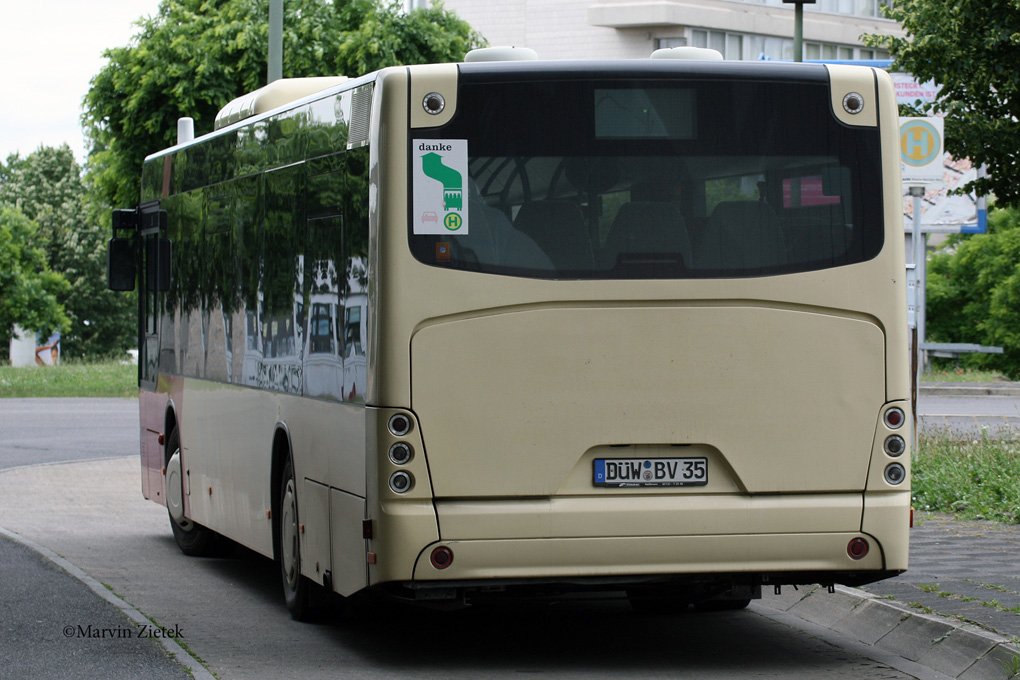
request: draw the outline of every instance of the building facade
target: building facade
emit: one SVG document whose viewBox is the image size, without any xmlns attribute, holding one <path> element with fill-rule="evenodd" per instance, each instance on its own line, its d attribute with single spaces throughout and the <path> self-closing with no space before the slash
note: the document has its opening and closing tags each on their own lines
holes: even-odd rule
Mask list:
<svg viewBox="0 0 1020 680">
<path fill-rule="evenodd" d="M 661 47 L 691 46 L 718 49 L 728 60 L 793 59 L 794 5 L 777 0 L 499 0 L 444 0 L 443 4 L 478 30 L 493 45 L 512 45 L 533 48 L 543 59 L 617 58 L 642 58 Z M 890 0 L 819 0 L 814 4 L 805 4 L 803 59 L 848 60 L 888 58 L 888 53 L 863 45 L 862 34 L 903 34 L 898 24 L 882 17 L 881 7 Z M 408 0 L 411 7 L 423 6 L 427 0 Z"/>
</svg>

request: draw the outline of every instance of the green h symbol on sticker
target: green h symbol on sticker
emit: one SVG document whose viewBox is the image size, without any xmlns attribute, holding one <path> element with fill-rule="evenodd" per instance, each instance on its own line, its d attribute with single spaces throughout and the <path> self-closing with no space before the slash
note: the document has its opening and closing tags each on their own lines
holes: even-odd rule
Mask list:
<svg viewBox="0 0 1020 680">
<path fill-rule="evenodd" d="M 448 230 L 453 231 L 459 230 L 463 223 L 462 217 L 456 213 L 448 213 L 444 219 L 444 225 Z"/>
<path fill-rule="evenodd" d="M 422 155 L 422 169 L 425 175 L 441 183 L 444 189 L 444 210 L 463 210 L 463 178 L 461 173 L 443 164 L 441 155 L 432 152 Z M 460 217 L 458 215 L 456 226 L 451 226 L 449 214 L 444 222 L 448 229 L 454 230 L 460 227 L 461 223 Z"/>
</svg>

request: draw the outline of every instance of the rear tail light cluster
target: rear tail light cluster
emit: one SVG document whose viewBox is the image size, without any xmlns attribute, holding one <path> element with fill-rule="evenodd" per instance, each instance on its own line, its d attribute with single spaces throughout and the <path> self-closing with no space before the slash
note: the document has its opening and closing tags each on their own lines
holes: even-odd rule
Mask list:
<svg viewBox="0 0 1020 680">
<path fill-rule="evenodd" d="M 897 434 L 893 434 L 886 437 L 883 444 L 883 450 L 889 457 L 898 458 L 906 451 L 906 443 L 903 437 Z M 884 471 L 884 479 L 891 485 L 898 485 L 905 481 L 907 475 L 905 467 L 901 463 L 895 462 L 887 465 Z M 899 430 L 906 422 L 906 416 L 903 410 L 894 406 L 886 411 L 883 419 L 886 426 L 892 430 Z"/>
<path fill-rule="evenodd" d="M 414 451 L 411 445 L 404 441 L 398 441 L 390 446 L 388 453 L 389 460 L 395 465 L 400 466 L 406 465 L 413 459 Z M 395 493 L 400 494 L 406 493 L 414 487 L 414 477 L 409 471 L 399 470 L 391 474 L 388 481 L 390 489 Z M 404 437 L 409 434 L 412 428 L 412 420 L 404 414 L 395 414 L 388 420 L 387 427 L 390 433 L 397 437 Z"/>
</svg>

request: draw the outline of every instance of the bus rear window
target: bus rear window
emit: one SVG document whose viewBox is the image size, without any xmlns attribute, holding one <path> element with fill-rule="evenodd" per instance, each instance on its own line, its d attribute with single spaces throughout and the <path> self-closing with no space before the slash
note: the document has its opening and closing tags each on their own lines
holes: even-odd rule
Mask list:
<svg viewBox="0 0 1020 680">
<path fill-rule="evenodd" d="M 823 82 L 789 83 L 745 80 L 664 82 L 569 80 L 461 84 L 457 116 L 445 127 L 414 132 L 415 147 L 430 148 L 429 141 L 466 149 L 462 203 L 468 229 L 443 234 L 441 210 L 408 215 L 411 251 L 422 262 L 439 267 L 536 278 L 567 279 L 715 278 L 777 275 L 852 264 L 875 257 L 883 246 L 882 182 L 878 130 L 849 127 L 832 118 L 828 85 Z"/>
</svg>

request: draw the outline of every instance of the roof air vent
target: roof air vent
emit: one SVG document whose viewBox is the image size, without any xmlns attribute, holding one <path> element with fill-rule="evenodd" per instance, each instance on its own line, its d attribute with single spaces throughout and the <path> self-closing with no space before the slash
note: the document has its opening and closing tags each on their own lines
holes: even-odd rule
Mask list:
<svg viewBox="0 0 1020 680">
<path fill-rule="evenodd" d="M 464 61 L 469 63 L 480 62 L 511 61 L 528 60 L 537 60 L 539 55 L 533 50 L 528 48 L 511 46 L 500 46 L 496 47 L 482 48 L 472 50 L 465 56 Z"/>
<path fill-rule="evenodd" d="M 683 59 L 692 60 L 715 61 L 723 60 L 724 58 L 720 52 L 712 49 L 685 46 L 679 47 L 658 49 L 651 54 L 651 58 L 656 59 Z"/>
<path fill-rule="evenodd" d="M 317 77 L 279 79 L 262 88 L 237 98 L 226 105 L 215 118 L 214 129 L 218 130 L 236 122 L 271 110 L 346 81 L 347 77 L 339 76 Z"/>
</svg>

